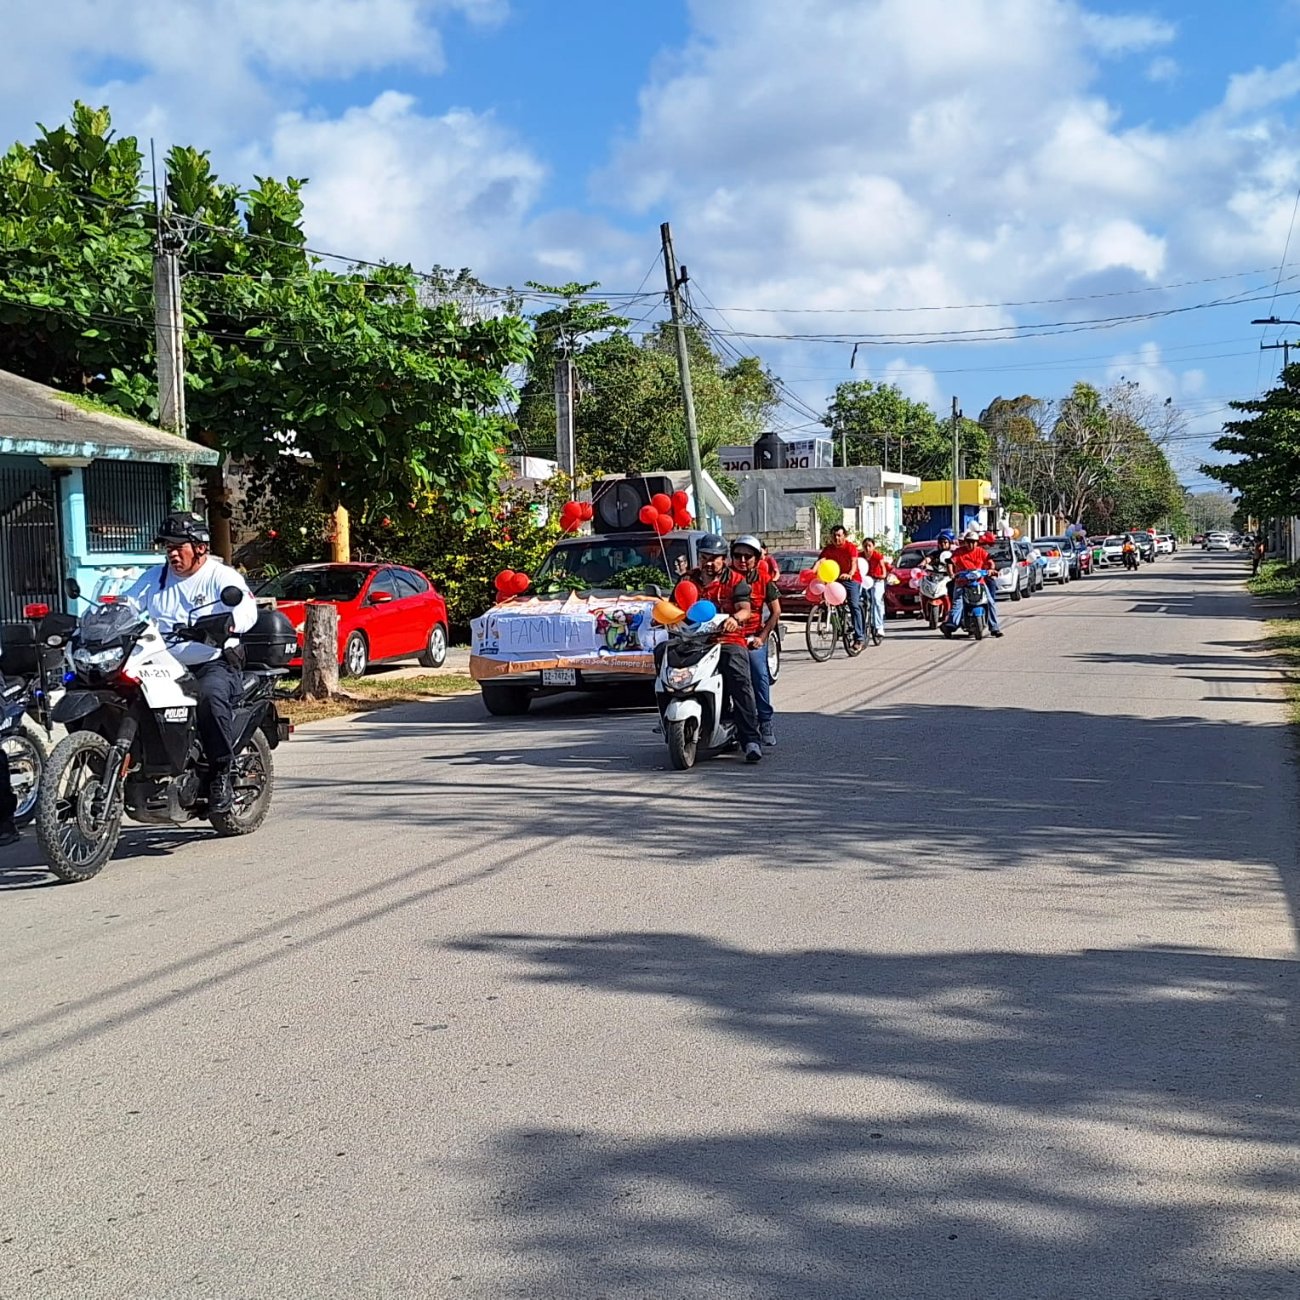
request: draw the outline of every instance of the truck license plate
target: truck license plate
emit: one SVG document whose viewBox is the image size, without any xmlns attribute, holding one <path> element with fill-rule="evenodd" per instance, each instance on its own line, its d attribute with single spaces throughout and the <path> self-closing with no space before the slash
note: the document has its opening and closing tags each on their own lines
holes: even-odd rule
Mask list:
<svg viewBox="0 0 1300 1300">
<path fill-rule="evenodd" d="M 576 686 L 577 678 L 576 669 L 551 669 L 542 671 L 542 685 L 547 686 Z"/>
</svg>

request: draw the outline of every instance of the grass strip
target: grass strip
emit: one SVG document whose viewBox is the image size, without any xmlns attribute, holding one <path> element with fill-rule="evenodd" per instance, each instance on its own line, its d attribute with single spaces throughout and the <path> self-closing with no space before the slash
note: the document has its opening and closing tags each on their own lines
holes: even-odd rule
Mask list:
<svg viewBox="0 0 1300 1300">
<path fill-rule="evenodd" d="M 277 696 L 277 705 L 283 715 L 296 725 L 373 710 L 399 704 L 417 702 L 440 696 L 454 695 L 477 689 L 477 685 L 468 674 L 442 673 L 432 675 L 376 680 L 347 678 L 341 683 L 341 695 L 326 701 L 309 701 L 286 697 L 299 688 L 300 682 L 295 678 L 282 679 L 281 690 L 285 694 Z"/>
<path fill-rule="evenodd" d="M 1266 622 L 1265 648 L 1279 658 L 1285 664 L 1283 674 L 1291 724 L 1300 726 L 1300 619 L 1271 619 Z"/>
<path fill-rule="evenodd" d="M 1246 584 L 1249 591 L 1258 596 L 1296 598 L 1300 584 L 1300 568 L 1280 560 L 1266 560 L 1261 565 L 1258 574 L 1248 579 Z"/>
</svg>

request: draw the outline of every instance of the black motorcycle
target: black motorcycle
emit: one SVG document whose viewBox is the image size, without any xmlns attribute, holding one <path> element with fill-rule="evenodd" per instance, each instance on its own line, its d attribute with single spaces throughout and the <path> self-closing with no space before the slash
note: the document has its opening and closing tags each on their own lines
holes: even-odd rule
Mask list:
<svg viewBox="0 0 1300 1300">
<path fill-rule="evenodd" d="M 242 697 L 235 713 L 234 803 L 227 812 L 213 812 L 209 806 L 210 767 L 197 730 L 196 681 L 170 650 L 183 641 L 196 641 L 221 650 L 232 635 L 231 608 L 241 603 L 241 589 L 229 586 L 221 594 L 222 611 L 198 616 L 164 637 L 153 623 L 128 601 L 97 604 L 79 619 L 69 645 L 70 687 L 53 709 L 53 718 L 70 732 L 51 753 L 36 808 L 36 834 L 53 873 L 66 881 L 84 881 L 98 873 L 110 858 L 120 836 L 123 816 L 144 824 L 175 825 L 206 818 L 222 836 L 247 835 L 260 827 L 270 808 L 274 778 L 271 752 L 291 733 L 289 722 L 279 716 L 273 697 L 274 684 L 297 649 L 296 634 L 287 616 L 275 610 L 262 611 L 253 629 L 242 637 L 245 660 Z"/>
</svg>

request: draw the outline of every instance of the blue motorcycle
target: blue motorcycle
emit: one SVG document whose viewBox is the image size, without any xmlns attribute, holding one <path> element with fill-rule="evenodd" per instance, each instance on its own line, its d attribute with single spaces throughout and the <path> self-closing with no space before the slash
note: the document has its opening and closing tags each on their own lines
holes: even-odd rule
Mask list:
<svg viewBox="0 0 1300 1300">
<path fill-rule="evenodd" d="M 954 603 L 959 599 L 962 607 L 961 628 L 977 641 L 982 640 L 986 630 L 989 596 L 984 580 L 994 575 L 992 570 L 975 569 L 960 572 L 955 576 L 954 589 Z M 957 629 L 946 622 L 941 629 L 944 636 L 951 637 Z"/>
</svg>

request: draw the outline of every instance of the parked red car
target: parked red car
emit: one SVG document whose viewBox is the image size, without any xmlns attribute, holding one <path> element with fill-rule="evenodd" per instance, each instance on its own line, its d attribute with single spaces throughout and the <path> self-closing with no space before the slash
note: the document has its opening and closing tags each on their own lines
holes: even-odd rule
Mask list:
<svg viewBox="0 0 1300 1300">
<path fill-rule="evenodd" d="M 897 555 L 892 572 L 899 580 L 897 585 L 886 584 L 884 596 L 886 617 L 920 616 L 922 610 L 919 590 L 910 585 L 912 580 L 923 572 L 922 565 L 936 548 L 937 541 L 920 541 L 907 544 Z"/>
<path fill-rule="evenodd" d="M 294 624 L 301 650 L 308 603 L 332 602 L 339 611 L 339 663 L 345 675 L 362 677 L 371 663 L 418 656 L 423 667 L 438 667 L 447 659 L 448 625 L 445 602 L 424 573 L 402 566 L 379 564 L 303 564 L 262 584 L 253 592 L 259 600 L 272 599 Z M 301 655 L 290 662 L 295 666 L 301 665 Z"/>
<path fill-rule="evenodd" d="M 804 594 L 804 585 L 799 579 L 799 573 L 815 566 L 819 553 L 811 551 L 774 551 L 772 556 L 779 568 L 777 583 L 780 593 L 782 614 L 806 617 L 814 604 Z"/>
</svg>

